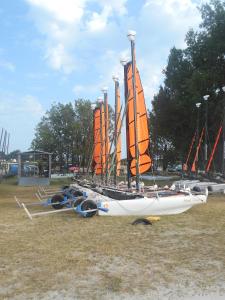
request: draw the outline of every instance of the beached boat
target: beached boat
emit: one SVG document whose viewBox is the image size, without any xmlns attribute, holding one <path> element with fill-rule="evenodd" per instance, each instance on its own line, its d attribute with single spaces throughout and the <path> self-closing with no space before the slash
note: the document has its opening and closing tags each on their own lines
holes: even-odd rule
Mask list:
<svg viewBox="0 0 225 300">
<path fill-rule="evenodd" d="M 208 194 L 207 188 L 205 192 L 206 193 L 190 192 L 184 190 L 176 191 L 166 190 L 151 192 L 137 193 L 129 192 L 117 189 L 106 187 L 101 187 L 97 186 L 93 187 L 86 185 L 82 186 L 77 184 L 73 184 L 74 188 L 80 189 L 87 194 L 86 204 L 83 206 L 78 207 L 78 211 L 81 215 L 84 209 L 87 216 L 87 211 L 96 209 L 96 213 L 92 214 L 92 216 L 96 214 L 103 216 L 118 216 L 133 215 L 137 216 L 154 215 L 165 215 L 178 214 L 183 212 L 198 204 L 206 203 Z"/>
<path fill-rule="evenodd" d="M 118 146 L 121 153 L 120 134 L 121 130 L 116 124 L 122 124 L 121 120 L 115 119 L 116 128 L 115 133 L 117 143 L 115 143 L 115 152 L 109 163 L 110 155 L 108 150 L 108 134 L 107 130 L 108 126 L 107 103 L 101 104 L 94 112 L 94 141 L 93 164 L 93 172 L 97 175 L 101 175 L 101 185 L 94 187 L 90 185 L 82 186 L 88 197 L 87 201 L 92 201 L 96 203 L 96 207 L 108 209 L 107 211 L 101 210 L 98 211 L 99 215 L 109 215 L 113 216 L 132 215 L 144 215 L 155 214 L 159 215 L 176 214 L 181 213 L 189 209 L 194 205 L 207 202 L 208 191 L 199 193 L 182 190 L 176 191 L 166 190 L 151 192 L 145 188 L 142 189 L 140 185 L 140 175 L 149 170 L 152 164 L 152 160 L 149 151 L 150 138 L 149 137 L 148 120 L 143 88 L 142 86 L 139 72 L 136 66 L 134 43 L 135 32 L 129 32 L 131 47 L 132 61 L 124 63 L 125 106 L 126 126 L 127 165 L 127 177 L 128 187 L 125 189 L 113 188 L 108 186 L 108 180 L 110 176 L 110 170 L 109 166 L 114 166 L 114 179 L 119 172 Z M 135 177 L 136 182 L 135 192 L 131 186 L 131 177 Z M 118 116 L 118 97 L 115 97 L 115 106 L 116 116 Z M 90 209 L 94 210 L 94 206 L 90 202 Z M 85 211 L 88 209 L 88 205 L 84 205 Z M 118 89 L 114 91 L 118 96 Z M 77 209 L 83 210 L 82 206 Z M 104 182 L 103 178 L 107 179 Z"/>
</svg>

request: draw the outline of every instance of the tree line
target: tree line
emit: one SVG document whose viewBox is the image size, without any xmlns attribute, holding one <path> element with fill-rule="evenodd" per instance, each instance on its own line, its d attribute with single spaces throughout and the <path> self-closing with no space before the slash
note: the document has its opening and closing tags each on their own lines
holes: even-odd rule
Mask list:
<svg viewBox="0 0 225 300">
<path fill-rule="evenodd" d="M 225 1 L 213 0 L 199 8 L 201 15 L 202 21 L 197 31 L 190 29 L 186 35 L 186 48 L 182 49 L 172 48 L 169 55 L 167 65 L 163 71 L 165 77 L 164 84 L 161 86 L 152 103 L 153 110 L 150 114 L 151 123 L 151 129 L 153 140 L 152 151 L 161 155 L 165 158 L 164 164 L 167 165 L 169 161 L 180 161 L 184 162 L 193 136 L 197 125 L 197 113 L 196 102 L 202 103 L 199 109 L 200 120 L 199 121 L 199 130 L 204 126 L 206 109 L 206 104 L 203 99 L 204 94 L 210 96 L 207 102 L 208 106 L 208 128 L 209 146 L 213 146 L 217 131 L 223 119 L 225 98 L 222 88 L 225 84 L 225 40 L 224 36 L 225 30 Z M 221 156 L 217 155 L 216 165 L 221 165 Z M 222 152 L 222 145 L 220 141 L 218 152 Z M 204 153 L 200 152 L 200 161 Z"/>
</svg>

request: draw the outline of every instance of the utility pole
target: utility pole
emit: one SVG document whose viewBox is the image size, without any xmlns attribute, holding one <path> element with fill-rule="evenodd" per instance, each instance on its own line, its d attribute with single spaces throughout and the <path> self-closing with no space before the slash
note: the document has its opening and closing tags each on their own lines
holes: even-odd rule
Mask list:
<svg viewBox="0 0 225 300">
<path fill-rule="evenodd" d="M 135 141 L 135 150 L 136 170 L 136 191 L 138 191 L 139 193 L 140 187 L 140 182 L 139 163 L 139 156 L 138 137 L 138 129 L 137 127 L 139 115 L 138 116 L 139 112 L 137 110 L 137 101 L 136 82 L 136 67 L 135 48 L 135 40 L 136 32 L 134 31 L 129 31 L 127 37 L 128 35 L 128 38 L 131 43 L 131 47 L 132 67 L 132 77 L 133 97 L 133 103 L 134 117 L 134 121 Z"/>
</svg>

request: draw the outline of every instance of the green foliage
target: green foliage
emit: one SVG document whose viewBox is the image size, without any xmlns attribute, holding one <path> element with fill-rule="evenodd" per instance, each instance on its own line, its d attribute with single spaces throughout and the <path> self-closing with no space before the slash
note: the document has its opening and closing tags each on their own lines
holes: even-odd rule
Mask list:
<svg viewBox="0 0 225 300">
<path fill-rule="evenodd" d="M 210 98 L 208 102 L 209 118 L 209 136 L 211 136 L 211 143 L 213 143 L 218 128 L 222 120 L 223 104 L 223 94 L 221 90 L 217 96 L 215 90 L 225 85 L 225 41 L 224 37 L 225 29 L 225 1 L 214 0 L 207 4 L 202 5 L 200 9 L 202 20 L 199 31 L 190 30 L 186 36 L 187 47 L 184 50 L 173 48 L 170 52 L 167 66 L 164 71 L 165 77 L 164 86 L 162 86 L 153 101 L 153 109 L 152 116 L 157 128 L 157 132 L 159 139 L 163 139 L 172 144 L 179 159 L 182 160 L 186 157 L 187 151 L 196 128 L 197 111 L 195 105 L 198 101 L 202 103 L 200 110 L 200 127 L 204 127 L 205 104 L 203 98 L 204 95 L 209 94 Z"/>
<path fill-rule="evenodd" d="M 50 110 L 46 112 L 45 116 L 43 116 L 41 121 L 37 126 L 34 140 L 32 141 L 31 148 L 46 151 L 53 153 L 53 161 L 56 161 L 61 167 L 68 166 L 69 163 L 78 165 L 83 167 L 87 165 L 87 154 L 90 153 L 92 145 L 92 124 L 93 120 L 92 116 L 91 101 L 80 99 L 75 101 L 74 106 L 72 103 L 64 104 L 59 103 L 57 104 L 53 104 Z"/>
<path fill-rule="evenodd" d="M 64 104 L 59 103 L 57 104 L 53 104 L 50 110 L 42 117 L 41 121 L 37 126 L 35 136 L 30 147 L 35 150 L 41 150 L 49 152 L 53 154 L 53 168 L 54 166 L 54 162 L 62 168 L 67 168 L 69 164 L 75 164 L 81 167 L 87 167 L 92 154 L 93 144 L 93 113 L 90 100 L 79 99 L 75 101 L 74 106 L 72 103 Z M 109 111 L 110 119 L 112 119 L 113 111 L 109 105 Z M 110 132 L 112 132 L 113 128 L 111 123 L 110 128 Z"/>
</svg>

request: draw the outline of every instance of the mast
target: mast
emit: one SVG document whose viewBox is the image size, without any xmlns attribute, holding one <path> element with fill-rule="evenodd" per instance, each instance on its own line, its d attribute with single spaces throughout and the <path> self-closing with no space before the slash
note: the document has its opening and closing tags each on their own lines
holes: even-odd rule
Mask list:
<svg viewBox="0 0 225 300">
<path fill-rule="evenodd" d="M 102 125 L 103 121 L 102 118 L 103 108 L 102 110 L 103 106 L 103 102 L 102 99 L 98 99 L 98 101 L 100 105 L 100 150 L 101 148 L 100 153 L 101 159 L 100 157 L 101 167 L 101 182 L 103 185 L 103 138 Z"/>
<path fill-rule="evenodd" d="M 204 148 L 204 153 L 205 167 L 206 169 L 208 157 L 208 147 L 207 143 L 208 131 L 208 98 L 210 97 L 209 95 L 205 95 L 203 98 L 205 101 L 205 131 Z"/>
<path fill-rule="evenodd" d="M 199 150 L 198 152 L 199 146 L 198 147 L 199 137 L 199 112 L 201 104 L 202 103 L 196 103 L 197 111 L 197 121 L 196 136 L 196 154 L 192 167 L 191 171 L 196 172 L 196 178 L 198 174 L 198 158 Z M 196 166 L 195 161 L 197 164 L 197 169 Z"/>
<path fill-rule="evenodd" d="M 1 131 L 0 144 L 0 152 L 1 150 L 2 139 L 4 130 L 3 127 Z"/>
<path fill-rule="evenodd" d="M 119 80 L 117 76 L 113 76 L 113 78 L 115 85 L 115 116 L 114 121 L 115 121 L 114 140 L 114 151 L 116 152 L 116 156 L 114 170 L 114 184 L 116 187 L 117 183 L 117 168 L 118 164 L 117 153 L 117 145 L 118 141 L 117 136 L 118 127 L 117 129 L 118 121 L 118 96 L 119 84 Z"/>
<path fill-rule="evenodd" d="M 223 127 L 222 142 L 222 173 L 225 177 L 225 95 L 223 98 Z M 225 94 L 225 86 L 223 86 L 222 89 Z"/>
<path fill-rule="evenodd" d="M 127 109 L 126 110 L 126 141 L 127 159 L 127 177 L 128 189 L 132 188 L 131 187 L 131 175 L 129 163 L 130 156 L 129 149 L 129 133 L 128 118 Z M 121 59 L 120 62 L 123 67 L 124 71 L 124 89 L 125 107 L 127 108 L 128 104 L 128 98 L 127 81 L 127 73 L 128 61 L 125 59 Z"/>
<path fill-rule="evenodd" d="M 203 138 L 205 130 L 205 128 L 203 128 L 200 136 L 199 141 L 197 140 L 198 143 L 195 156 L 192 166 L 191 170 L 192 172 L 196 172 L 196 175 L 198 175 L 198 161 L 199 153 Z M 197 164 L 197 168 L 196 166 Z"/>
<path fill-rule="evenodd" d="M 185 164 L 183 166 L 183 171 L 188 171 L 188 164 L 190 157 L 193 147 L 196 137 L 196 131 L 194 135 L 195 136 L 193 136 L 191 144 L 189 150 L 187 158 Z"/>
<path fill-rule="evenodd" d="M 105 142 L 105 184 L 108 185 L 108 161 L 109 157 L 108 140 L 108 96 L 107 92 L 108 88 L 106 87 L 105 86 L 102 90 L 104 97 L 104 119 L 105 139 L 104 144 Z"/>
<path fill-rule="evenodd" d="M 136 32 L 134 31 L 129 31 L 127 36 L 131 43 L 131 47 L 132 67 L 132 78 L 133 94 L 134 100 L 133 105 L 134 113 L 134 117 L 135 137 L 135 149 L 136 169 L 136 190 L 139 191 L 140 189 L 140 182 L 139 163 L 139 157 L 138 138 L 138 134 L 137 121 L 139 117 L 137 110 L 137 102 L 136 83 L 136 68 L 135 49 L 135 38 Z"/>
<path fill-rule="evenodd" d="M 206 166 L 206 173 L 208 173 L 210 169 L 212 161 L 214 157 L 215 152 L 220 138 L 223 128 L 222 124 L 219 128 L 216 138 L 213 148 L 213 149 L 208 162 Z"/>
</svg>

